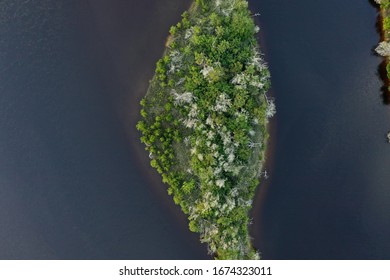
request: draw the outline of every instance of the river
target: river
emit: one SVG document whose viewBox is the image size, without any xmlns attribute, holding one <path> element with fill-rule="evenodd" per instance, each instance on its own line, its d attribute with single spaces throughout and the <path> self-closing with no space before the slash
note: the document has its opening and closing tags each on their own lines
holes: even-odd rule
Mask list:
<svg viewBox="0 0 390 280">
<path fill-rule="evenodd" d="M 384 104 L 381 90 L 382 82 L 378 75 L 378 67 L 382 59 L 374 55 L 373 50 L 380 39 L 375 27 L 377 10 L 368 0 L 322 1 L 260 0 L 250 2 L 253 12 L 259 11 L 266 55 L 272 75 L 272 93 L 275 97 L 278 113 L 272 125 L 273 131 L 270 177 L 255 207 L 254 221 L 255 243 L 266 259 L 390 259 L 390 189 L 390 144 L 386 143 L 386 134 L 390 129 L 390 107 Z"/>
<path fill-rule="evenodd" d="M 20 0 L 1 0 L 0 5 L 0 232 L 0 259 L 208 259 L 205 247 L 199 245 L 198 236 L 188 231 L 188 225 L 160 183 L 156 183 L 157 176 L 148 165 L 147 158 L 135 129 L 135 122 L 139 115 L 138 102 L 147 89 L 148 79 L 153 75 L 155 63 L 163 51 L 165 39 L 170 25 L 177 21 L 190 2 L 143 0 L 138 1 Z"/>
<path fill-rule="evenodd" d="M 208 259 L 205 246 L 200 244 L 197 234 L 189 233 L 186 218 L 167 194 L 158 174 L 151 168 L 135 127 L 139 114 L 139 101 L 145 93 L 157 60 L 162 54 L 169 26 L 177 22 L 191 1 L 121 0 L 1 0 L 0 8 L 0 259 Z M 272 94 L 276 99 L 278 114 L 271 124 L 272 140 L 267 167 L 271 176 L 261 188 L 254 207 L 254 242 L 266 259 L 355 258 L 390 258 L 390 219 L 386 216 L 390 209 L 390 171 L 390 146 L 385 143 L 385 134 L 390 128 L 389 107 L 382 103 L 377 67 L 382 60 L 371 53 L 379 38 L 375 29 L 376 9 L 365 0 L 324 1 L 254 0 L 249 3 L 253 12 L 259 11 L 263 49 L 272 73 Z"/>
</svg>

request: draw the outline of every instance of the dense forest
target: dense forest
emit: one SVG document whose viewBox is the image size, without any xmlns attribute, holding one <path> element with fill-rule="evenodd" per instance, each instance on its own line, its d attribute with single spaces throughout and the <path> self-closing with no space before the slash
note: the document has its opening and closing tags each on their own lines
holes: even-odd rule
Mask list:
<svg viewBox="0 0 390 280">
<path fill-rule="evenodd" d="M 157 63 L 156 71 L 145 97 L 141 102 L 142 108 L 141 113 L 142 119 L 136 126 L 142 133 L 141 141 L 145 144 L 153 167 L 161 174 L 163 182 L 169 185 L 168 192 L 188 217 L 190 231 L 200 232 L 200 240 L 208 244 L 209 253 L 218 259 L 259 259 L 260 255 L 251 245 L 248 229 L 250 222 L 249 212 L 256 189 L 263 174 L 263 165 L 268 134 L 267 129 L 268 119 L 276 113 L 273 100 L 266 94 L 270 86 L 270 74 L 261 54 L 256 38 L 259 28 L 254 22 L 254 15 L 249 11 L 247 0 L 196 0 L 188 11 L 183 14 L 181 22 L 171 28 L 164 55 Z"/>
</svg>

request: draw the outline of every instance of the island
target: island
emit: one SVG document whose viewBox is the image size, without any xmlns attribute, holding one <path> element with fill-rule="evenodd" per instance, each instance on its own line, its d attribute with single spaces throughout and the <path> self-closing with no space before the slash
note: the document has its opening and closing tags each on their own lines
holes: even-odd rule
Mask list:
<svg viewBox="0 0 390 280">
<path fill-rule="evenodd" d="M 209 253 L 217 259 L 259 259 L 261 254 L 252 246 L 248 228 L 251 221 L 249 215 L 256 189 L 264 172 L 265 151 L 269 135 L 267 128 L 269 120 L 276 112 L 273 99 L 266 95 L 270 85 L 270 72 L 262 57 L 256 37 L 260 27 L 255 25 L 254 16 L 250 11 L 246 0 L 196 0 L 177 25 L 171 27 L 163 57 L 158 61 L 155 73 L 145 97 L 141 101 L 141 118 L 136 128 L 143 133 L 141 139 L 149 153 L 150 163 L 162 176 L 162 181 L 168 185 L 168 192 L 189 218 L 189 230 L 200 233 L 200 241 L 207 243 Z"/>
</svg>

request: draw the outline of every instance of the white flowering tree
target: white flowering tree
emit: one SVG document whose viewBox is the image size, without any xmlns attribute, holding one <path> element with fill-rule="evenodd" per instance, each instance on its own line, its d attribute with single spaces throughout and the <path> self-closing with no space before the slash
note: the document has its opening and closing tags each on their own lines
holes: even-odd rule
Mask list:
<svg viewBox="0 0 390 280">
<path fill-rule="evenodd" d="M 177 105 L 182 105 L 186 103 L 190 104 L 194 101 L 195 97 L 194 97 L 193 93 L 189 92 L 186 92 L 182 94 L 177 93 L 177 91 L 176 90 L 172 90 L 172 92 L 171 92 L 174 98 L 174 104 Z"/>
<path fill-rule="evenodd" d="M 268 103 L 268 105 L 266 111 L 266 117 L 268 118 L 272 118 L 276 113 L 276 108 L 275 104 L 273 100 L 270 100 Z"/>
<path fill-rule="evenodd" d="M 386 41 L 381 41 L 377 47 L 376 47 L 375 51 L 380 55 L 385 57 L 389 57 L 390 55 L 390 43 Z"/>
</svg>

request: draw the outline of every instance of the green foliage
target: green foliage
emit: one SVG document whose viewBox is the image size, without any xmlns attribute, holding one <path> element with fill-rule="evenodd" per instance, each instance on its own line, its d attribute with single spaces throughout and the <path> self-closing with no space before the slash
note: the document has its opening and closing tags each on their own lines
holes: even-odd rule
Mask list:
<svg viewBox="0 0 390 280">
<path fill-rule="evenodd" d="M 390 1 L 388 0 L 381 0 L 380 3 L 381 14 L 383 18 L 382 19 L 382 26 L 383 30 L 384 42 L 388 43 L 390 39 Z M 386 71 L 387 77 L 390 81 L 390 62 L 388 58 L 386 58 Z M 390 87 L 388 87 L 388 91 L 390 91 Z M 386 55 L 380 53 L 381 55 L 386 56 Z"/>
<path fill-rule="evenodd" d="M 199 232 L 199 228 L 197 224 L 196 225 L 196 221 L 193 220 L 189 222 L 189 227 L 190 231 L 195 232 Z"/>
<path fill-rule="evenodd" d="M 383 28 L 387 31 L 389 31 L 390 29 L 390 17 L 386 17 L 385 19 L 384 17 L 383 24 Z"/>
<path fill-rule="evenodd" d="M 390 64 L 387 64 L 386 67 L 387 76 L 390 80 Z"/>
<path fill-rule="evenodd" d="M 389 9 L 390 7 L 390 1 L 388 0 L 382 0 L 380 5 L 382 9 Z"/>
<path fill-rule="evenodd" d="M 151 82 L 147 95 L 140 103 L 142 120 L 137 124 L 137 129 L 142 132 L 141 140 L 145 145 L 151 159 L 151 166 L 161 174 L 163 182 L 169 185 L 168 192 L 188 216 L 190 231 L 201 233 L 201 241 L 208 243 L 210 252 L 218 259 L 249 259 L 258 258 L 256 251 L 252 248 L 248 231 L 249 220 L 248 216 L 261 168 L 267 136 L 267 103 L 265 93 L 269 87 L 269 72 L 260 55 L 255 37 L 256 29 L 246 0 L 196 0 L 194 6 L 182 15 L 182 21 L 170 29 L 173 40 L 162 59 L 157 62 L 155 75 Z"/>
</svg>

